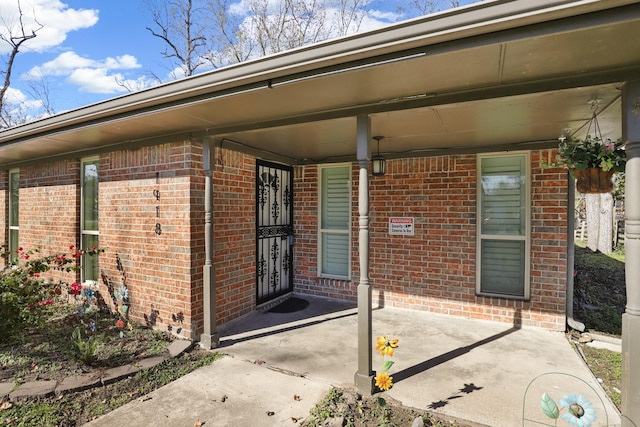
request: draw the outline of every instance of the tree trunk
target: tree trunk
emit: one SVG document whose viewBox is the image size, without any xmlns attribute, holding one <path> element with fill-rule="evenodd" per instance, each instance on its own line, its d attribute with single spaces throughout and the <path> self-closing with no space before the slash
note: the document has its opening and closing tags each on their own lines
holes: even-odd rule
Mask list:
<svg viewBox="0 0 640 427">
<path fill-rule="evenodd" d="M 612 252 L 613 224 L 613 198 L 610 192 L 600 194 L 586 194 L 585 198 L 587 222 L 587 232 L 588 236 L 587 243 L 587 247 L 593 251 L 598 251 L 607 254 Z"/>
<path fill-rule="evenodd" d="M 600 196 L 600 215 L 599 219 L 600 223 L 599 227 L 598 244 L 598 249 L 601 253 L 608 254 L 612 252 L 613 232 L 613 197 L 611 193 L 602 193 Z"/>
</svg>

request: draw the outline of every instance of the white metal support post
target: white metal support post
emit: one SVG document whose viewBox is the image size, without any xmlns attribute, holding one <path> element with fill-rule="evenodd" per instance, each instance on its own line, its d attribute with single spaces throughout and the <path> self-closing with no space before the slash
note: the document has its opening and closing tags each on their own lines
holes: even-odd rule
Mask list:
<svg viewBox="0 0 640 427">
<path fill-rule="evenodd" d="M 214 152 L 213 141 L 206 138 L 203 142 L 203 166 L 205 174 L 205 195 L 204 199 L 205 223 L 205 263 L 203 269 L 203 302 L 204 330 L 200 337 L 200 346 L 205 349 L 211 349 L 216 348 L 219 344 L 219 336 L 216 330 L 216 293 L 215 270 L 213 263 L 213 243 L 214 239 L 213 218 L 213 182 Z"/>
<path fill-rule="evenodd" d="M 622 427 L 628 427 L 640 425 L 640 262 L 640 195 L 640 116 L 636 107 L 640 101 L 640 80 L 626 82 L 623 88 L 622 99 L 622 126 L 627 158 L 626 169 L 625 210 L 625 250 L 626 258 L 625 267 L 627 300 L 625 312 L 622 317 Z"/>
<path fill-rule="evenodd" d="M 374 378 L 375 374 L 372 369 L 372 293 L 369 281 L 369 175 L 368 169 L 370 156 L 370 119 L 368 115 L 358 115 L 357 120 L 357 158 L 359 167 L 358 207 L 359 215 L 359 257 L 360 279 L 357 291 L 358 317 L 358 370 L 355 375 L 355 388 L 358 393 L 369 396 L 373 394 Z"/>
</svg>

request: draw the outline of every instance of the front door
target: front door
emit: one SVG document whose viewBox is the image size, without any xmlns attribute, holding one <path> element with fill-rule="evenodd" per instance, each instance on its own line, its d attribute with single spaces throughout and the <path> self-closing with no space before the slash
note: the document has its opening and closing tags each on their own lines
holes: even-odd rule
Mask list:
<svg viewBox="0 0 640 427">
<path fill-rule="evenodd" d="M 256 255 L 257 304 L 263 303 L 291 291 L 293 286 L 293 184 L 293 167 L 258 160 L 256 167 Z"/>
</svg>

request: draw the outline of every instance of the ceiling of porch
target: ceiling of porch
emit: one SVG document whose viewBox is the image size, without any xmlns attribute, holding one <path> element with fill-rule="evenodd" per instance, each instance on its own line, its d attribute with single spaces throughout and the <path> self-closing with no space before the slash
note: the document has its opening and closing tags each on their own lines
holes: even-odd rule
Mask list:
<svg viewBox="0 0 640 427">
<path fill-rule="evenodd" d="M 470 152 L 554 145 L 559 137 L 569 135 L 584 136 L 595 101 L 603 136 L 614 139 L 621 136 L 621 83 L 640 77 L 640 49 L 631 41 L 640 39 L 640 4 L 634 1 L 616 0 L 585 2 L 541 0 L 535 12 L 526 8 L 527 1 L 497 1 L 445 13 L 374 32 L 303 49 L 154 88 L 69 112 L 0 133 L 0 166 L 10 167 L 56 155 L 79 155 L 187 136 L 216 138 L 217 142 L 264 157 L 293 164 L 353 160 L 356 152 L 356 115 L 370 114 L 373 136 L 384 136 L 379 150 L 388 157 L 435 155 L 453 151 Z"/>
</svg>

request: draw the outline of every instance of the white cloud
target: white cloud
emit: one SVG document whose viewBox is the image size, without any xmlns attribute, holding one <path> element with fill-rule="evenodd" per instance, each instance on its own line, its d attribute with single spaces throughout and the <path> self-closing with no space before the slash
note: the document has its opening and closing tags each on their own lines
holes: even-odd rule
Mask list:
<svg viewBox="0 0 640 427">
<path fill-rule="evenodd" d="M 5 97 L 6 102 L 12 104 L 18 104 L 23 103 L 27 100 L 27 96 L 21 91 L 20 90 L 9 87 L 7 90 Z"/>
<path fill-rule="evenodd" d="M 373 9 L 368 11 L 368 17 L 375 20 L 383 22 L 390 23 L 397 22 L 405 18 L 403 14 L 401 13 L 390 11 Z"/>
<path fill-rule="evenodd" d="M 39 66 L 35 66 L 21 76 L 26 79 L 42 78 L 48 76 L 56 76 L 67 75 L 75 69 L 83 67 L 94 67 L 97 65 L 95 60 L 81 57 L 74 52 L 70 51 L 61 54 L 52 60 L 45 63 Z"/>
<path fill-rule="evenodd" d="M 111 74 L 107 68 L 78 68 L 73 71 L 67 79 L 68 83 L 72 84 L 78 87 L 80 91 L 98 94 L 116 94 L 128 92 L 132 89 L 136 90 L 152 86 L 153 84 L 157 84 L 157 82 L 144 76 L 139 77 L 135 79 L 128 79 L 124 74 L 118 73 Z"/>
<path fill-rule="evenodd" d="M 98 22 L 98 9 L 73 9 L 59 0 L 20 0 L 22 11 L 22 20 L 26 34 L 30 35 L 35 30 L 36 37 L 25 42 L 22 46 L 22 51 L 32 51 L 41 52 L 59 45 L 65 41 L 68 32 L 91 27 Z M 0 34 L 9 37 L 9 31 L 12 36 L 19 35 L 20 28 L 19 13 L 17 7 L 19 3 L 15 0 L 0 0 Z M 10 52 L 11 46 L 4 41 L 0 46 L 0 54 Z"/>
<path fill-rule="evenodd" d="M 126 92 L 126 89 L 117 82 L 125 80 L 123 75 L 118 73 L 114 74 L 108 74 L 106 68 L 79 68 L 72 71 L 68 78 L 68 82 L 79 87 L 80 90 L 92 93 L 109 94 Z"/>
<path fill-rule="evenodd" d="M 25 93 L 20 90 L 9 87 L 6 93 L 4 107 L 6 110 L 7 115 L 5 117 L 14 124 L 32 121 L 46 114 L 43 108 L 44 105 L 42 100 L 29 98 Z"/>
<path fill-rule="evenodd" d="M 120 93 L 127 90 L 119 82 L 128 82 L 135 85 L 129 87 L 139 87 L 140 83 L 144 83 L 144 77 L 134 81 L 128 80 L 120 73 L 112 73 L 117 70 L 128 70 L 142 68 L 133 55 L 126 55 L 115 57 L 109 57 L 103 60 L 95 60 L 79 56 L 74 52 L 70 51 L 62 53 L 52 60 L 32 68 L 22 76 L 26 80 L 41 79 L 50 76 L 68 76 L 67 82 L 78 86 L 79 90 L 85 92 L 103 94 L 111 94 Z"/>
<path fill-rule="evenodd" d="M 74 70 L 78 68 L 91 68 L 109 70 L 119 70 L 136 69 L 141 67 L 136 58 L 131 55 L 126 55 L 115 57 L 108 57 L 103 60 L 95 60 L 79 56 L 74 51 L 68 51 L 62 53 L 52 60 L 45 63 L 40 66 L 33 67 L 23 76 L 26 78 L 32 77 L 57 76 L 70 74 Z"/>
</svg>

